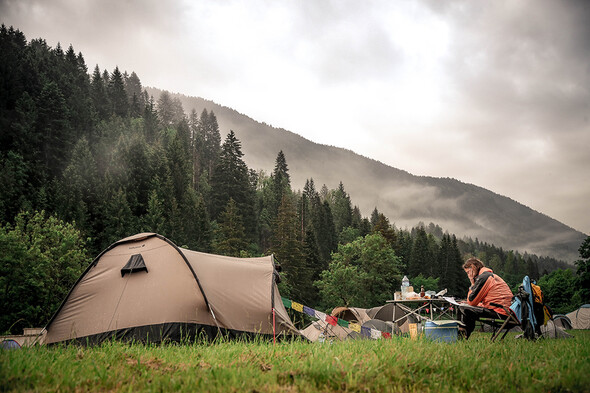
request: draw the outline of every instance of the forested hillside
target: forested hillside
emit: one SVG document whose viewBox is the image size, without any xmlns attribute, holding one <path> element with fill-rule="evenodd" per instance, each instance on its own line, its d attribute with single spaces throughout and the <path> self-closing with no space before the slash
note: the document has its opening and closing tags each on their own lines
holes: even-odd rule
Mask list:
<svg viewBox="0 0 590 393">
<path fill-rule="evenodd" d="M 22 32 L 2 25 L 0 36 L 0 331 L 17 331 L 24 325 L 43 325 L 92 258 L 116 240 L 141 232 L 159 232 L 179 245 L 195 250 L 235 256 L 254 256 L 273 253 L 283 269 L 281 293 L 313 307 L 329 308 L 340 305 L 371 307 L 391 298 L 406 273 L 416 287 L 423 283 L 428 290 L 448 289 L 450 294 L 464 295 L 469 283 L 460 266 L 467 255 L 477 255 L 514 286 L 527 274 L 536 279 L 566 264 L 553 259 L 504 249 L 478 240 L 460 239 L 433 223 L 400 229 L 377 206 L 365 217 L 341 181 L 334 189 L 307 178 L 302 185 L 292 183 L 288 157 L 281 148 L 274 151 L 274 168 L 268 172 L 247 166 L 237 130 L 221 129 L 212 108 L 185 111 L 179 98 L 164 92 L 156 99 L 149 95 L 134 72 L 100 70 L 98 65 L 89 71 L 82 54 L 58 45 L 53 49 L 42 39 L 27 40 Z M 570 269 L 567 284 L 577 295 L 571 302 L 582 303 L 579 279 Z"/>
<path fill-rule="evenodd" d="M 174 94 L 183 104 L 186 111 L 196 108 L 198 112 L 207 109 L 216 113 L 221 130 L 233 129 L 243 144 L 244 160 L 252 168 L 261 168 L 271 172 L 277 151 L 282 150 L 288 158 L 294 189 L 301 189 L 306 179 L 313 177 L 317 184 L 326 184 L 330 188 L 336 188 L 341 181 L 345 184 L 349 193 L 362 212 L 369 213 L 376 205 L 399 228 L 410 228 L 420 222 L 433 222 L 456 234 L 458 238 L 468 237 L 484 239 L 504 248 L 525 251 L 539 255 L 545 255 L 572 263 L 578 256 L 578 247 L 586 235 L 513 200 L 472 184 L 466 184 L 454 179 L 417 176 L 341 148 L 317 144 L 289 131 L 258 122 L 232 109 L 201 98 Z M 147 88 L 148 93 L 157 99 L 161 93 L 159 89 Z M 455 152 L 448 150 L 448 159 L 452 160 Z M 420 152 L 416 152 L 417 159 L 421 159 Z M 358 139 L 366 137 L 359 133 Z M 319 135 L 323 129 L 317 129 Z"/>
</svg>

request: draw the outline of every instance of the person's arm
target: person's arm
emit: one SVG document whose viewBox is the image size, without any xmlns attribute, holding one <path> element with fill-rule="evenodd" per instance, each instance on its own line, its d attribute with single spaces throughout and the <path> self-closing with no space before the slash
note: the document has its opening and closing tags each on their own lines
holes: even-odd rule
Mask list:
<svg viewBox="0 0 590 393">
<path fill-rule="evenodd" d="M 488 272 L 484 272 L 476 277 L 473 284 L 469 290 L 467 301 L 469 305 L 476 306 L 481 303 L 489 291 L 490 283 L 488 283 L 488 278 L 492 277 L 492 273 Z"/>
</svg>

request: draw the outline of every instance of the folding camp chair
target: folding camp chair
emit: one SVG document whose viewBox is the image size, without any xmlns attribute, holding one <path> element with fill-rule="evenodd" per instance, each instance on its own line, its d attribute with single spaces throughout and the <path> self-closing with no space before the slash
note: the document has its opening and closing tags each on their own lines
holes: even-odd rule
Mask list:
<svg viewBox="0 0 590 393">
<path fill-rule="evenodd" d="M 518 318 L 515 312 L 511 308 L 495 303 L 490 303 L 492 306 L 502 308 L 508 316 L 505 319 L 501 318 L 502 322 L 501 326 L 497 329 L 495 329 L 496 325 L 494 324 L 497 320 L 492 323 L 493 328 L 494 328 L 491 340 L 493 342 L 497 339 L 499 335 L 503 332 L 500 341 L 504 339 L 510 329 L 522 325 Z"/>
</svg>

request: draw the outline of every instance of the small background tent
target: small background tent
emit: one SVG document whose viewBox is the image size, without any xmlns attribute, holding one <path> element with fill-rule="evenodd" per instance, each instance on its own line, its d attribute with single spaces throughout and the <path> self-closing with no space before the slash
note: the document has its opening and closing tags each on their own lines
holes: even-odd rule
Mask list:
<svg viewBox="0 0 590 393">
<path fill-rule="evenodd" d="M 585 304 L 578 309 L 571 312 L 566 315 L 571 322 L 573 329 L 590 329 L 590 304 Z"/>
<path fill-rule="evenodd" d="M 553 321 L 555 325 L 556 326 L 561 328 L 565 330 L 571 330 L 573 329 L 571 321 L 566 315 L 558 314 L 557 314 L 553 316 Z"/>
<path fill-rule="evenodd" d="M 157 342 L 164 340 L 178 341 L 183 337 L 193 337 L 202 333 L 212 337 L 219 333 L 233 336 L 245 334 L 273 335 L 273 326 L 277 334 L 299 334 L 293 325 L 282 303 L 276 282 L 278 276 L 272 256 L 257 258 L 234 258 L 196 252 L 180 248 L 164 237 L 153 233 L 142 233 L 116 242 L 100 254 L 83 273 L 46 327 L 46 344 L 75 340 L 81 343 L 98 343 L 113 336 L 118 339 Z"/>
</svg>

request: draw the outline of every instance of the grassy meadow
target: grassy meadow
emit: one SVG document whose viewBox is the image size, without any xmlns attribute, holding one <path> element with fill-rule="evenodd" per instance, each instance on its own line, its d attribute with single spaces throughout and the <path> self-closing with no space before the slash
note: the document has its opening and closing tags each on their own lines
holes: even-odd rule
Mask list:
<svg viewBox="0 0 590 393">
<path fill-rule="evenodd" d="M 572 392 L 590 392 L 590 331 L 574 331 L 574 339 L 554 340 L 546 339 L 535 342 L 514 339 L 513 335 L 500 342 L 490 343 L 488 334 L 475 332 L 470 340 L 450 344 L 434 342 L 421 338 L 417 340 L 401 337 L 378 341 L 364 340 L 329 343 L 284 342 L 275 344 L 265 342 L 230 342 L 147 345 L 110 342 L 93 348 L 71 347 L 38 347 L 0 352 L 0 392 L 289 392 Z"/>
</svg>

